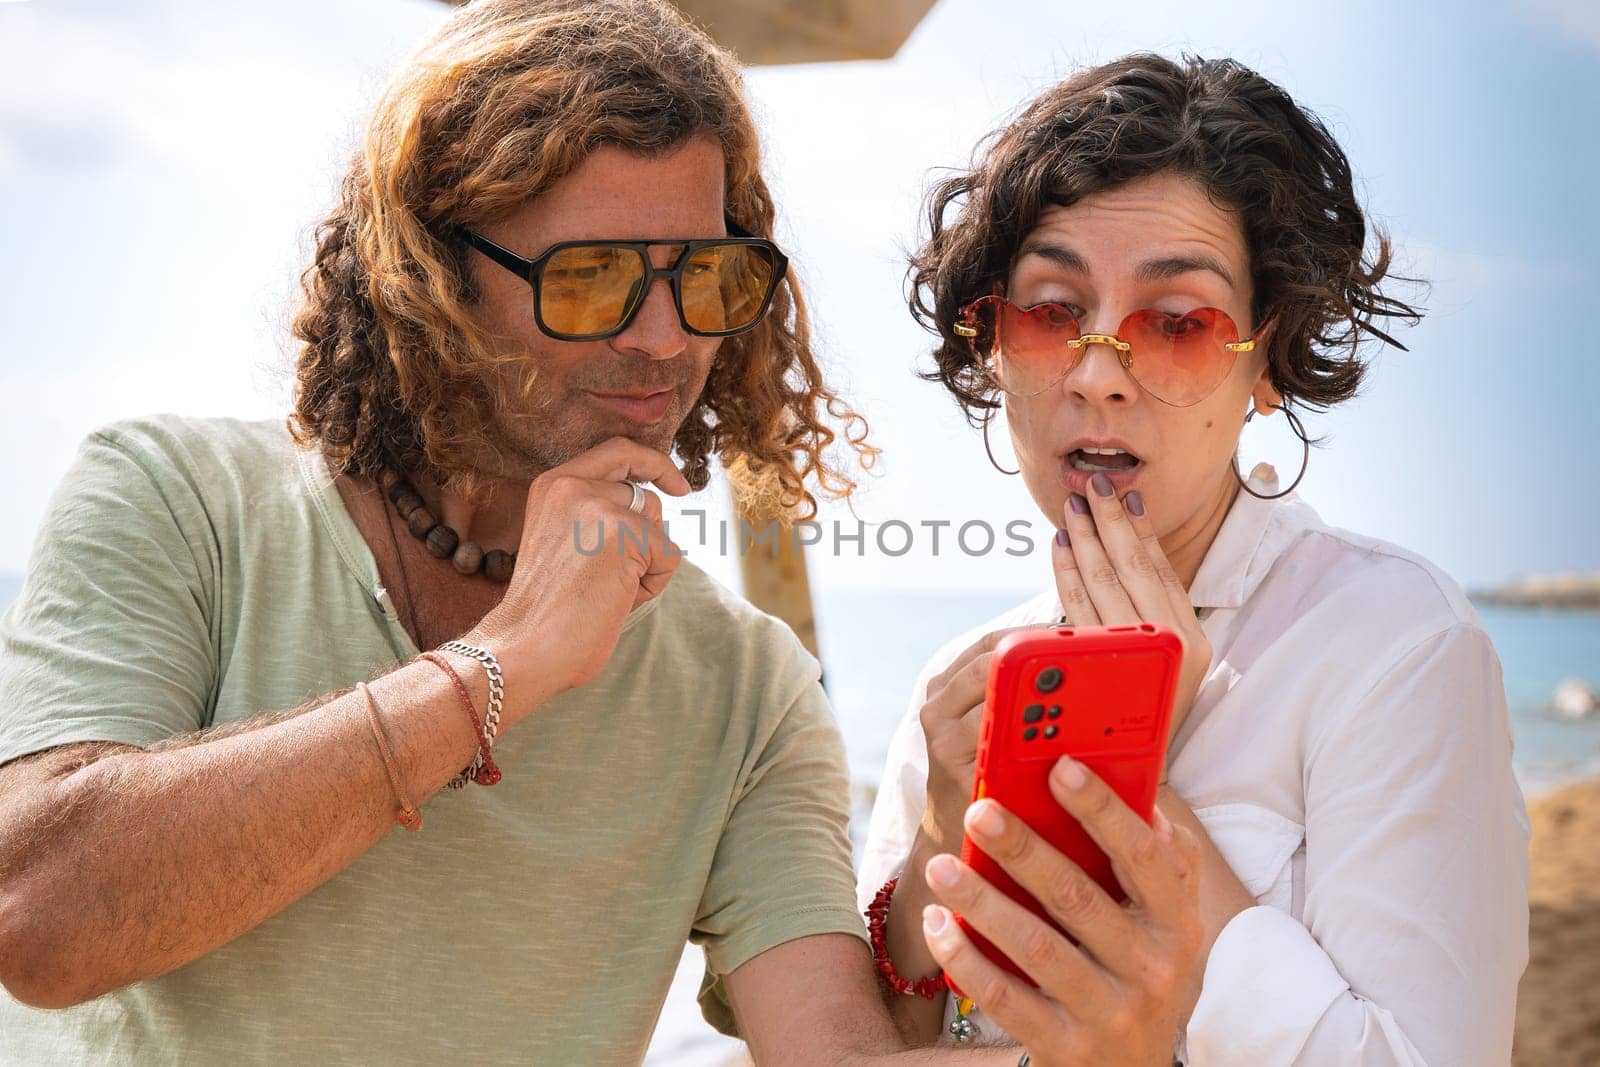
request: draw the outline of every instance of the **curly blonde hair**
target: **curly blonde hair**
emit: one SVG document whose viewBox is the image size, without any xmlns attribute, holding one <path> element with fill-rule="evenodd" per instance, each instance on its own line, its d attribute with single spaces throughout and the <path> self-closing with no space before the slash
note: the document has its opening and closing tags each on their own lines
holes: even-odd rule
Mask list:
<svg viewBox="0 0 1600 1067">
<path fill-rule="evenodd" d="M 461 230 L 498 220 L 550 188 L 602 145 L 650 156 L 670 152 L 699 134 L 718 139 L 726 160 L 727 216 L 749 233 L 771 234 L 775 210 L 760 168 L 759 143 L 735 60 L 660 0 L 479 0 L 459 10 L 388 88 L 374 111 L 364 143 L 343 181 L 339 203 L 317 229 L 314 261 L 301 277 L 305 301 L 291 327 L 300 347 L 290 431 L 302 446 L 320 444 L 335 472 L 378 480 L 385 469 L 424 471 L 452 490 L 475 496 L 482 490 L 469 462 L 494 416 L 520 409 L 501 367 L 516 357 L 496 354 L 470 308 L 478 298 Z M 805 304 L 791 272 L 760 327 L 723 342 L 701 395 L 675 436 L 674 447 L 694 488 L 708 484 L 712 453 L 723 462 L 740 497 L 753 511 L 816 514 L 808 482 L 835 499 L 849 496 L 856 483 L 830 455 L 841 434 L 861 467 L 870 467 L 878 451 L 866 443 L 867 423 L 826 386 L 811 347 Z"/>
</svg>

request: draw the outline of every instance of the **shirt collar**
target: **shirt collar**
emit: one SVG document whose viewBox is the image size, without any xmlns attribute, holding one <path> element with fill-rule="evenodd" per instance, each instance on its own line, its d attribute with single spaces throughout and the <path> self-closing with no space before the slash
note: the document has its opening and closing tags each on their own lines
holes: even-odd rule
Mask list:
<svg viewBox="0 0 1600 1067">
<path fill-rule="evenodd" d="M 1280 555 L 1303 530 L 1321 523 L 1313 510 L 1293 493 L 1278 499 L 1264 500 L 1240 489 L 1189 590 L 1190 599 L 1197 608 L 1239 609 L 1269 572 Z M 1246 485 L 1262 494 L 1279 492 L 1278 474 L 1270 464 L 1260 463 L 1252 472 Z"/>
</svg>

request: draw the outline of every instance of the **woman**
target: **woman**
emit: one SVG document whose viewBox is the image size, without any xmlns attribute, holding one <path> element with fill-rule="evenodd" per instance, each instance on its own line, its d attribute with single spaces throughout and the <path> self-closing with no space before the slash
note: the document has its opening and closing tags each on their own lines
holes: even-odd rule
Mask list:
<svg viewBox="0 0 1600 1067">
<path fill-rule="evenodd" d="M 912 312 L 941 338 L 931 373 L 983 427 L 1003 407 L 1024 486 L 1057 531 L 1049 590 L 947 645 L 925 668 L 891 750 L 862 865 L 861 902 L 886 920 L 876 944 L 880 968 L 899 989 L 946 970 L 979 1007 L 930 987 L 895 1001 L 902 1029 L 928 1041 L 945 1030 L 980 1043 L 1020 1040 L 1038 1063 L 1503 1063 L 1509 1058 L 1516 984 L 1526 960 L 1527 817 L 1515 779 L 1499 663 L 1478 618 L 1454 582 L 1426 561 L 1391 545 L 1327 526 L 1262 464 L 1244 481 L 1233 460 L 1244 421 L 1280 413 L 1304 439 L 1294 408 L 1322 409 L 1353 396 L 1364 374 L 1357 344 L 1416 311 L 1381 291 L 1391 256 L 1381 233 L 1370 256 L 1346 158 L 1322 124 L 1271 83 L 1234 62 L 1136 55 L 1083 72 L 1043 94 L 930 198 L 931 236 L 913 260 Z M 991 801 L 968 805 L 989 652 L 1005 629 L 1058 621 L 1083 626 L 1148 621 L 1175 628 L 1186 646 L 1158 809 L 1148 826 L 1091 774 L 1063 760 L 1051 789 L 1110 854 L 1129 901 L 1120 906 Z M 1041 899 L 1078 945 L 1017 907 L 954 858 L 966 830 Z M 978 954 L 949 916 L 953 909 L 1009 953 L 1041 988 L 1007 977 Z"/>
</svg>

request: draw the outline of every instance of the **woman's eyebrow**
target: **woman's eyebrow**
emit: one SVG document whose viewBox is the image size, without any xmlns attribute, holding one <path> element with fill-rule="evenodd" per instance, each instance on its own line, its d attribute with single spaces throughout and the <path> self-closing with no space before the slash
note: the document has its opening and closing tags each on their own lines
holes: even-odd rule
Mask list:
<svg viewBox="0 0 1600 1067">
<path fill-rule="evenodd" d="M 1195 271 L 1210 271 L 1221 277 L 1231 289 L 1235 286 L 1233 277 L 1221 263 L 1212 257 L 1202 255 L 1168 257 L 1142 262 L 1134 273 L 1135 279 L 1142 282 L 1164 280 Z"/>
<path fill-rule="evenodd" d="M 1026 241 L 1018 252 L 1018 259 L 1031 255 L 1035 255 L 1045 259 L 1064 270 L 1085 275 L 1092 273 L 1084 259 L 1072 249 L 1044 241 Z"/>
<path fill-rule="evenodd" d="M 1235 287 L 1234 279 L 1226 267 L 1213 257 L 1202 255 L 1184 255 L 1148 260 L 1140 264 L 1134 273 L 1135 280 L 1142 282 L 1165 280 L 1195 271 L 1211 271 L 1227 283 L 1230 289 Z M 1093 275 L 1088 263 L 1074 249 L 1046 241 L 1027 241 L 1020 250 L 1017 258 L 1033 255 L 1041 257 L 1063 270 L 1088 276 Z"/>
</svg>

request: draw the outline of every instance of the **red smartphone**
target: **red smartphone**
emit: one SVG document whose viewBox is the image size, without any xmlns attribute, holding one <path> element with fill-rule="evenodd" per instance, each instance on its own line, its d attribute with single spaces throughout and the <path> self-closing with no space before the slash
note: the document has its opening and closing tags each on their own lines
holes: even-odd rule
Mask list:
<svg viewBox="0 0 1600 1067">
<path fill-rule="evenodd" d="M 1126 899 L 1107 857 L 1050 792 L 1047 779 L 1058 758 L 1069 754 L 1103 779 L 1147 824 L 1151 819 L 1163 766 L 1182 653 L 1181 641 L 1172 629 L 1149 624 L 1108 627 L 1049 627 L 1016 631 L 1001 640 L 991 661 L 972 798 L 993 797 L 1083 870 L 1119 902 Z M 1045 911 L 1041 905 L 968 837 L 963 843 L 961 859 L 1001 891 L 1075 941 Z M 1032 980 L 1003 953 L 956 916 L 966 934 L 995 964 L 1026 980 Z"/>
</svg>

